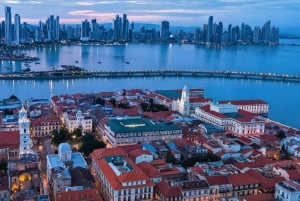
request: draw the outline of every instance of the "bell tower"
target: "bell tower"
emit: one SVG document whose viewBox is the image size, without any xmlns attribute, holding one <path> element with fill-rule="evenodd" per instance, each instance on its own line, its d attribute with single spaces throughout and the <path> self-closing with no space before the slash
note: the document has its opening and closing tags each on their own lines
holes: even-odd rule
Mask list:
<svg viewBox="0 0 300 201">
<path fill-rule="evenodd" d="M 18 124 L 19 122 L 20 137 L 19 154 L 19 158 L 24 154 L 30 153 L 32 152 L 31 149 L 30 128 L 30 124 L 29 120 L 27 116 L 27 112 L 23 106 L 22 107 L 19 112 L 19 119 Z"/>
</svg>

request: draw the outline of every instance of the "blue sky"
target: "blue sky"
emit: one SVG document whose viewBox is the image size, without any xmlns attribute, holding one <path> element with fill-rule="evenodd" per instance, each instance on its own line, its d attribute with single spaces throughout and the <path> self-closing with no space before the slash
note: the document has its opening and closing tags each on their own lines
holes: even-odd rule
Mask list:
<svg viewBox="0 0 300 201">
<path fill-rule="evenodd" d="M 99 23 L 111 22 L 116 14 L 127 13 L 129 21 L 160 24 L 161 20 L 168 20 L 172 26 L 201 26 L 207 22 L 209 16 L 213 14 L 215 22 L 223 21 L 224 26 L 229 24 L 238 25 L 244 22 L 252 26 L 261 25 L 267 20 L 271 20 L 272 25 L 283 27 L 291 27 L 300 26 L 298 20 L 300 16 L 300 0 L 122 0 L 124 1 L 116 0 L 0 0 L 0 17 L 2 21 L 4 17 L 4 6 L 10 6 L 12 10 L 12 15 L 18 13 L 21 17 L 22 22 L 26 21 L 32 24 L 36 24 L 40 20 L 44 21 L 50 15 L 60 16 L 62 23 L 79 23 L 85 19 L 89 19 L 96 18 Z"/>
</svg>

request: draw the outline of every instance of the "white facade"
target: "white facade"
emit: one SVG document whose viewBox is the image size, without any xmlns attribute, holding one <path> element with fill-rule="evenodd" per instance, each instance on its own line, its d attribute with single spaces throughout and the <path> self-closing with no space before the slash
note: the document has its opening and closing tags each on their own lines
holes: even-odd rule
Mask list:
<svg viewBox="0 0 300 201">
<path fill-rule="evenodd" d="M 151 163 L 149 162 L 153 161 L 153 155 L 149 154 L 141 154 L 143 155 L 138 155 L 140 156 L 136 157 L 134 162 L 137 164 L 141 163 L 142 162 L 146 162 Z"/>
<path fill-rule="evenodd" d="M 229 100 L 227 101 L 223 100 L 225 101 L 220 101 L 220 103 L 227 104 L 225 103 L 230 103 L 237 106 L 238 108 L 239 109 L 247 111 L 254 114 L 268 114 L 269 104 L 262 100 Z"/>
<path fill-rule="evenodd" d="M 20 139 L 19 153 L 19 157 L 20 157 L 25 154 L 32 153 L 31 147 L 30 130 L 30 123 L 28 118 L 27 117 L 27 112 L 23 106 L 19 112 L 19 121 Z"/>
<path fill-rule="evenodd" d="M 290 180 L 292 181 L 285 181 L 281 183 L 277 183 L 275 186 L 275 196 L 276 200 L 281 201 L 296 201 L 300 200 L 300 185 L 299 181 L 294 181 Z"/>
<path fill-rule="evenodd" d="M 218 126 L 226 130 L 232 131 L 235 135 L 259 134 L 264 133 L 265 129 L 265 125 L 264 121 L 256 119 L 254 117 L 250 119 L 246 118 L 239 118 L 227 116 L 222 113 L 216 112 L 219 111 L 226 111 L 226 113 L 230 113 L 230 111 L 234 111 L 232 107 L 226 107 L 218 108 L 215 106 L 209 108 L 203 109 L 202 108 L 196 108 L 194 116 L 195 117 L 205 122 L 213 124 Z"/>
<path fill-rule="evenodd" d="M 190 108 L 189 97 L 190 99 L 189 94 L 189 88 L 188 90 L 186 86 L 184 86 L 184 89 L 183 87 L 181 98 L 179 102 L 178 103 L 178 112 L 183 115 L 185 116 L 189 116 L 190 114 Z"/>
<path fill-rule="evenodd" d="M 92 118 L 87 114 L 83 114 L 79 109 L 75 114 L 75 116 L 70 114 L 66 112 L 65 112 L 63 116 L 64 120 L 64 123 L 66 127 L 69 131 L 69 132 L 73 132 L 75 129 L 80 128 L 81 128 L 83 132 L 92 132 Z"/>
</svg>

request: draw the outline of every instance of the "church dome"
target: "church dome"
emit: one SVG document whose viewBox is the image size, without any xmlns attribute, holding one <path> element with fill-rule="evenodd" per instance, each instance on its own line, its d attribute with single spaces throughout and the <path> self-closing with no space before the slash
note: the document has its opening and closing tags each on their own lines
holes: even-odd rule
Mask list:
<svg viewBox="0 0 300 201">
<path fill-rule="evenodd" d="M 72 152 L 72 148 L 71 148 L 70 144 L 66 143 L 61 143 L 60 145 L 59 143 L 58 149 L 58 153 L 71 152 Z"/>
</svg>

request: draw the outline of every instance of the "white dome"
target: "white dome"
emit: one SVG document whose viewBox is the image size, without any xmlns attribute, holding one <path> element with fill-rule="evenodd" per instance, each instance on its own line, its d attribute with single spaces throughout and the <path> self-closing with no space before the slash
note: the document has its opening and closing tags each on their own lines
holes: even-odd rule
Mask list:
<svg viewBox="0 0 300 201">
<path fill-rule="evenodd" d="M 58 150 L 58 154 L 60 154 L 66 152 L 72 152 L 72 148 L 71 148 L 70 144 L 66 143 L 61 143 L 60 145 L 59 143 Z"/>
</svg>

